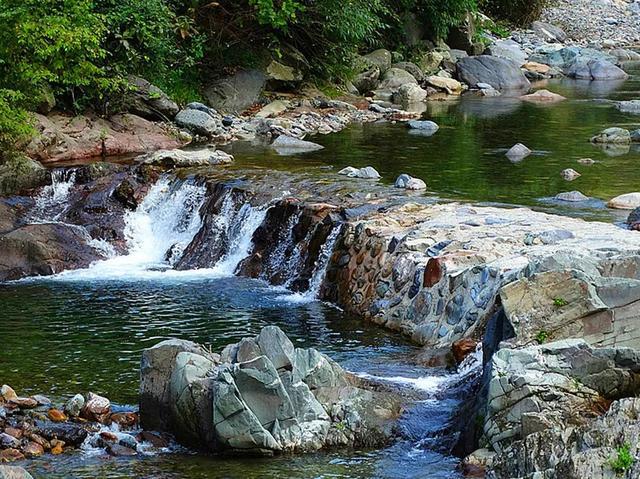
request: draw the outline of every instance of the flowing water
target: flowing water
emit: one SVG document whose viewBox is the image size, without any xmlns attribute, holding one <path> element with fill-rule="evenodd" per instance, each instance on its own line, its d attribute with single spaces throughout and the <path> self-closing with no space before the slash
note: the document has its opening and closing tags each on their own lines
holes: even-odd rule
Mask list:
<svg viewBox="0 0 640 479">
<path fill-rule="evenodd" d="M 281 478 L 458 478 L 457 459 L 451 456 L 457 409 L 468 393 L 466 382 L 477 370 L 477 356 L 458 373 L 418 367 L 410 359 L 417 349 L 396 334 L 371 326 L 315 299 L 340 227 L 332 229 L 316 260 L 307 292 L 293 293 L 288 290 L 304 262 L 302 246 L 292 244 L 291 228 L 285 228 L 266 271 L 282 273 L 285 285 L 275 288 L 262 281 L 236 277 L 233 273 L 251 249 L 251 237 L 272 205 L 241 204 L 228 195 L 211 227 L 213 234 L 225 239 L 226 251 L 207 269 L 180 271 L 172 268 L 203 223 L 198 211 L 206 200 L 206 189 L 197 183 L 164 177 L 154 186 L 140 206 L 125 218 L 128 255 L 116 256 L 104 246 L 108 259 L 83 270 L 63 273 L 55 277 L 0 284 L 0 339 L 0 380 L 25 393 L 45 393 L 57 399 L 92 390 L 126 407 L 136 406 L 140 351 L 168 337 L 180 337 L 203 343 L 215 350 L 248 335 L 256 335 L 263 325 L 278 324 L 298 346 L 319 348 L 356 374 L 378 378 L 417 394 L 401 422 L 403 441 L 379 451 L 346 451 L 266 459 L 219 459 L 182 451 L 140 459 L 117 459 L 79 453 L 25 464 L 36 478 Z M 268 149 L 238 144 L 231 146 L 239 168 L 258 166 L 288 170 L 338 169 L 348 165 L 377 167 L 388 185 L 402 172 L 425 179 L 430 188 L 428 194 L 471 201 L 527 205 L 556 212 L 608 220 L 621 218 L 603 207 L 602 200 L 637 189 L 640 179 L 638 149 L 604 150 L 590 144 L 588 138 L 608 126 L 640 127 L 640 116 L 621 113 L 603 99 L 630 99 L 638 96 L 640 80 L 634 76 L 627 82 L 587 83 L 553 80 L 546 87 L 570 98 L 559 105 L 532 105 L 513 98 L 478 99 L 470 98 L 428 104 L 426 116 L 441 124 L 440 132 L 430 137 L 413 134 L 403 126 L 388 123 L 353 126 L 338 134 L 313 139 L 326 146 L 323 151 L 283 158 Z M 30 221 L 57 221 L 75 181 L 74 170 L 59 170 L 38 198 Z M 596 199 L 573 207 L 548 200 L 559 192 L 576 189 Z M 519 163 L 511 163 L 503 153 L 516 142 L 526 143 L 535 153 Z M 559 174 L 563 168 L 574 168 L 584 175 L 573 183 L 564 183 Z M 590 167 L 576 161 L 587 156 L 597 162 Z"/>
</svg>

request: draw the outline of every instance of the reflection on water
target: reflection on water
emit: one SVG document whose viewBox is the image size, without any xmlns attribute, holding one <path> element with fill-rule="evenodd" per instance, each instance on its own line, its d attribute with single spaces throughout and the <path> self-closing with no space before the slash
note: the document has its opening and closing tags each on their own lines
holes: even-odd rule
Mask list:
<svg viewBox="0 0 640 479">
<path fill-rule="evenodd" d="M 222 459 L 190 454 L 176 454 L 131 460 L 70 455 L 50 461 L 50 456 L 26 465 L 36 478 L 220 478 L 338 477 L 359 478 L 379 477 L 394 478 L 417 477 L 456 478 L 457 459 L 448 455 L 456 436 L 451 434 L 452 415 L 465 393 L 457 388 L 458 378 L 441 371 L 413 366 L 409 360 L 415 348 L 398 336 L 378 328 L 370 327 L 332 307 L 316 302 L 302 304 L 285 302 L 288 292 L 270 287 L 259 281 L 237 278 L 208 279 L 186 272 L 182 275 L 142 277 L 137 281 L 72 281 L 64 278 L 39 280 L 0 285 L 0 299 L 4 312 L 0 320 L 0 335 L 3 339 L 0 360 L 1 380 L 26 393 L 44 392 L 58 399 L 80 392 L 95 391 L 121 403 L 136 403 L 141 350 L 169 337 L 179 337 L 204 343 L 217 350 L 248 335 L 256 335 L 264 325 L 278 324 L 299 347 L 315 347 L 333 357 L 349 370 L 382 378 L 414 392 L 419 401 L 411 404 L 400 425 L 404 432 L 402 441 L 382 451 L 349 451 L 268 459 Z"/>
<path fill-rule="evenodd" d="M 272 151 L 237 144 L 230 146 L 239 167 L 256 164 L 285 169 L 307 169 L 311 166 L 332 166 L 335 171 L 350 165 L 357 167 L 371 165 L 381 173 L 383 182 L 391 185 L 399 174 L 407 173 L 425 180 L 429 188 L 428 194 L 436 194 L 442 197 L 471 201 L 525 205 L 560 213 L 583 216 L 590 219 L 617 220 L 616 214 L 601 208 L 576 208 L 569 205 L 554 205 L 539 201 L 565 191 L 578 190 L 588 196 L 606 201 L 615 196 L 637 190 L 640 183 L 640 150 L 634 144 L 630 147 L 599 147 L 590 143 L 589 139 L 604 128 L 615 126 L 631 129 L 640 128 L 640 115 L 619 112 L 611 100 L 634 99 L 640 97 L 640 74 L 625 82 L 580 82 L 566 79 L 549 81 L 540 85 L 569 99 L 553 105 L 536 105 L 511 97 L 481 98 L 469 94 L 454 100 L 428 102 L 425 117 L 438 123 L 441 129 L 433 136 L 414 135 L 402 124 L 379 123 L 353 126 L 338 134 L 311 138 L 325 146 L 324 150 L 285 158 L 279 157 Z M 516 164 L 509 161 L 503 153 L 519 141 L 537 153 Z M 572 183 L 561 179 L 560 171 L 571 167 L 583 175 Z M 585 157 L 596 161 L 591 167 L 577 162 Z"/>
</svg>

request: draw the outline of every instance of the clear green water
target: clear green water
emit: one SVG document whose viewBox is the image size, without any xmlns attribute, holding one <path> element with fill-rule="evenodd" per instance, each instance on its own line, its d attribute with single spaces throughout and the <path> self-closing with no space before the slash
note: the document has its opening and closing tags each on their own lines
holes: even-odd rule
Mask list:
<svg viewBox="0 0 640 479">
<path fill-rule="evenodd" d="M 257 332 L 265 324 L 279 324 L 299 345 L 316 347 L 332 356 L 349 369 L 383 376 L 440 377 L 445 373 L 412 366 L 413 347 L 394 334 L 365 324 L 321 303 L 295 304 L 282 301 L 282 293 L 258 282 L 231 278 L 186 277 L 121 281 L 62 282 L 46 280 L 0 285 L 0 380 L 25 393 L 44 393 L 56 398 L 90 390 L 101 393 L 122 404 L 135 404 L 141 350 L 167 337 L 181 337 L 211 345 L 215 349 Z M 640 149 L 610 153 L 588 143 L 590 137 L 608 126 L 640 127 L 640 116 L 621 113 L 610 104 L 596 99 L 628 99 L 640 97 L 640 79 L 636 76 L 624 83 L 586 84 L 567 81 L 551 81 L 546 87 L 570 99 L 557 105 L 538 106 L 507 98 L 487 99 L 469 98 L 429 104 L 425 117 L 437 121 L 442 129 L 431 138 L 412 134 L 403 125 L 381 124 L 355 125 L 338 134 L 312 138 L 327 147 L 320 152 L 282 158 L 270 150 L 237 144 L 230 148 L 236 156 L 237 168 L 256 165 L 286 170 L 335 171 L 345 166 L 374 166 L 383 176 L 382 182 L 390 185 L 401 172 L 425 179 L 429 187 L 428 195 L 479 202 L 517 204 L 594 219 L 619 220 L 625 214 L 607 211 L 601 202 L 570 206 L 544 200 L 560 192 L 577 189 L 601 201 L 637 189 L 640 184 Z M 36 478 L 194 478 L 452 478 L 458 477 L 457 460 L 446 453 L 453 439 L 448 427 L 464 392 L 453 389 L 427 394 L 409 410 L 402 422 L 406 440 L 380 451 L 349 451 L 269 459 L 218 459 L 192 454 L 174 454 L 142 459 L 118 459 L 72 454 L 25 464 Z M 536 153 L 515 165 L 503 153 L 516 142 L 526 143 Z M 560 170 L 572 167 L 584 175 L 570 184 L 560 178 Z M 597 161 L 593 166 L 583 166 L 575 160 L 587 157 Z"/>
<path fill-rule="evenodd" d="M 307 169 L 311 167 L 332 167 L 336 172 L 346 166 L 373 166 L 381 173 L 383 183 L 392 184 L 400 173 L 407 173 L 425 180 L 429 189 L 426 194 L 467 201 L 524 205 L 539 209 L 593 219 L 618 220 L 624 217 L 623 213 L 606 210 L 603 203 L 615 196 L 637 190 L 640 186 L 640 144 L 618 151 L 606 151 L 588 140 L 603 129 L 614 126 L 632 129 L 640 128 L 640 115 L 621 113 L 612 103 L 600 100 L 626 100 L 640 98 L 640 71 L 632 71 L 632 77 L 626 82 L 581 82 L 565 79 L 538 85 L 567 97 L 566 101 L 551 105 L 530 104 L 515 98 L 482 98 L 467 96 L 449 101 L 428 103 L 424 117 L 439 123 L 440 129 L 434 136 L 426 137 L 411 131 L 402 124 L 378 123 L 352 126 L 340 133 L 326 136 L 318 135 L 308 138 L 325 146 L 324 150 L 298 155 L 281 157 L 268 148 L 258 149 L 239 144 L 230 147 L 239 166 L 250 164 L 268 165 L 286 169 Z M 559 192 L 578 190 L 596 200 L 587 204 L 569 205 L 548 200 Z M 520 141 L 535 152 L 519 163 L 512 163 L 505 155 L 506 150 Z M 570 183 L 561 178 L 560 171 L 571 167 L 583 175 Z M 581 165 L 576 160 L 589 157 L 597 162 L 591 166 Z"/>
</svg>

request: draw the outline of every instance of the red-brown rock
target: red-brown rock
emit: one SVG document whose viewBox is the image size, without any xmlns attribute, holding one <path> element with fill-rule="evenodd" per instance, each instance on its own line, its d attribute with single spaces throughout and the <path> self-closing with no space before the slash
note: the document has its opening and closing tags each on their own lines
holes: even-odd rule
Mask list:
<svg viewBox="0 0 640 479">
<path fill-rule="evenodd" d="M 25 456 L 18 450 L 14 448 L 7 448 L 9 449 L 0 450 L 0 463 L 5 462 L 11 462 L 24 459 Z"/>
<path fill-rule="evenodd" d="M 452 344 L 452 352 L 454 357 L 457 364 L 460 364 L 467 356 L 475 351 L 477 347 L 477 342 L 469 338 L 465 338 L 460 340 L 456 341 Z"/>
</svg>

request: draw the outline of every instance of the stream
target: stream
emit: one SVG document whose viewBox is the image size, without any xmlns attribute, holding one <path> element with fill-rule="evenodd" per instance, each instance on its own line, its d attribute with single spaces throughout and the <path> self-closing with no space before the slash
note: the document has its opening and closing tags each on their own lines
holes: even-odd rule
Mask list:
<svg viewBox="0 0 640 479">
<path fill-rule="evenodd" d="M 291 276 L 278 288 L 265 281 L 234 276 L 237 267 L 250 251 L 252 234 L 262 221 L 270 205 L 224 205 L 213 226 L 230 240 L 227 251 L 211 268 L 179 271 L 172 266 L 202 225 L 197 212 L 206 197 L 203 186 L 163 176 L 139 206 L 125 217 L 128 254 L 117 257 L 108 244 L 95 244 L 111 257 L 86 269 L 0 285 L 2 353 L 0 357 L 0 381 L 25 394 L 41 393 L 60 400 L 79 392 L 95 391 L 126 409 L 136 407 L 141 350 L 173 336 L 203 343 L 216 351 L 271 324 L 279 325 L 298 347 L 316 347 L 353 373 L 375 377 L 411 391 L 417 397 L 401 418 L 402 440 L 379 451 L 357 450 L 271 458 L 214 458 L 177 448 L 170 453 L 131 459 L 77 452 L 54 458 L 46 456 L 25 464 L 35 478 L 281 478 L 459 478 L 458 459 L 451 454 L 456 441 L 455 418 L 482 360 L 477 352 L 457 372 L 417 366 L 412 359 L 419 349 L 397 334 L 366 323 L 315 299 L 338 231 L 330 232 L 317 261 L 307 291 L 293 293 L 285 287 L 296 279 L 295 258 L 277 267 L 288 269 Z M 428 103 L 425 116 L 439 123 L 442 129 L 433 137 L 409 134 L 404 126 L 387 124 L 355 125 L 340 133 L 314 139 L 326 149 L 303 156 L 279 157 L 269 149 L 237 142 L 227 149 L 237 157 L 233 168 L 266 167 L 294 172 L 372 165 L 380 171 L 383 183 L 391 184 L 400 172 L 425 179 L 431 196 L 493 204 L 524 205 L 555 213 L 619 222 L 623 214 L 605 209 L 603 199 L 638 189 L 640 150 L 604 150 L 590 144 L 588 139 L 607 126 L 639 127 L 640 117 L 619 112 L 610 103 L 593 99 L 629 99 L 639 97 L 640 79 L 633 76 L 627 82 L 599 84 L 556 80 L 545 86 L 570 98 L 559 105 L 539 106 L 508 98 L 478 99 Z M 62 171 L 37 200 L 31 222 L 55 221 L 76 178 Z M 595 199 L 584 204 L 566 205 L 550 199 L 557 193 L 576 189 Z M 517 141 L 527 144 L 535 154 L 514 165 L 503 154 Z M 558 174 L 565 168 L 574 168 L 584 175 L 573 183 L 565 183 Z M 576 160 L 587 157 L 597 161 L 592 167 L 578 164 Z"/>
</svg>

